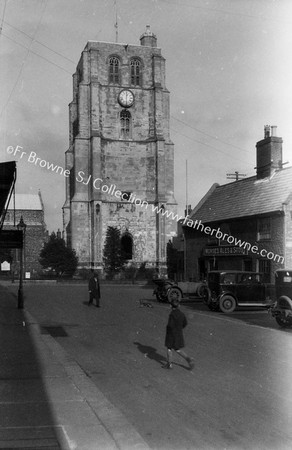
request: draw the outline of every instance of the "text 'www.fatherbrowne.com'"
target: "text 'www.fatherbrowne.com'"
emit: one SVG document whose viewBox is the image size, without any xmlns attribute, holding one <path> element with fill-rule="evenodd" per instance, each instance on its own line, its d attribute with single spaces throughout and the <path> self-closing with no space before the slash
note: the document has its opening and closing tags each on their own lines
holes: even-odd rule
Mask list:
<svg viewBox="0 0 292 450">
<path fill-rule="evenodd" d="M 258 245 L 253 245 L 248 242 L 242 240 L 221 231 L 220 228 L 213 228 L 206 226 L 199 220 L 193 220 L 188 216 L 181 216 L 154 203 L 149 204 L 146 200 L 141 199 L 132 193 L 124 192 L 114 184 L 107 185 L 102 178 L 97 178 L 93 179 L 92 175 L 86 176 L 83 171 L 79 171 L 76 176 L 76 181 L 85 185 L 92 184 L 93 188 L 102 192 L 140 207 L 146 209 L 151 205 L 152 212 L 159 214 L 167 218 L 178 222 L 182 220 L 184 225 L 204 233 L 210 236 L 214 236 L 216 239 L 224 241 L 235 246 L 229 249 L 229 254 L 240 254 L 244 250 L 284 265 L 284 257 L 267 251 L 266 249 L 259 249 Z M 16 156 L 20 159 L 25 157 L 28 163 L 44 168 L 57 174 L 62 175 L 66 178 L 70 176 L 70 170 L 58 165 L 47 161 L 37 156 L 36 152 L 32 151 L 28 153 L 19 145 L 15 147 L 11 146 L 7 146 L 7 153 L 11 155 Z M 228 255 L 228 250 L 224 250 Z"/>
</svg>

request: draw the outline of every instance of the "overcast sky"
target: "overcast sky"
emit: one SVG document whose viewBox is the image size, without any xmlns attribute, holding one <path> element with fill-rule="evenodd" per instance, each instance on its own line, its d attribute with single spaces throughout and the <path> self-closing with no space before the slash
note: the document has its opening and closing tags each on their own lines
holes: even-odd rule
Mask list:
<svg viewBox="0 0 292 450">
<path fill-rule="evenodd" d="M 255 175 L 255 143 L 263 138 L 265 124 L 276 125 L 278 136 L 282 136 L 284 161 L 292 162 L 292 4 L 291 0 L 116 0 L 117 6 L 119 42 L 140 45 L 139 39 L 148 23 L 156 36 L 166 62 L 166 82 L 170 92 L 171 138 L 175 145 L 175 192 L 179 213 L 183 212 L 186 201 L 186 160 L 188 167 L 188 199 L 193 208 L 214 182 L 227 183 L 226 174 L 238 171 L 248 176 Z M 45 220 L 50 232 L 62 227 L 62 208 L 65 197 L 64 177 L 28 162 L 26 155 L 33 151 L 42 159 L 64 167 L 64 154 L 68 147 L 68 105 L 72 99 L 72 77 L 81 54 L 88 40 L 115 42 L 115 0 L 0 0 L 0 9 L 2 33 L 0 39 L 1 64 L 0 68 L 1 84 L 0 101 L 1 139 L 0 162 L 16 159 L 18 165 L 17 192 L 35 194 L 41 190 L 45 206 Z M 27 153 L 21 159 L 8 153 L 7 147 L 19 145 Z"/>
</svg>

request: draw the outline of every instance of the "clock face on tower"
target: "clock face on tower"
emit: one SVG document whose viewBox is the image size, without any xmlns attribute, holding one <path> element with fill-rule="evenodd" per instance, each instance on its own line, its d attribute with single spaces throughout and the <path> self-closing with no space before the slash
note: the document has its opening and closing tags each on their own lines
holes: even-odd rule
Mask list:
<svg viewBox="0 0 292 450">
<path fill-rule="evenodd" d="M 125 89 L 121 91 L 118 96 L 118 100 L 121 106 L 127 108 L 132 106 L 134 102 L 134 95 L 132 91 Z"/>
</svg>

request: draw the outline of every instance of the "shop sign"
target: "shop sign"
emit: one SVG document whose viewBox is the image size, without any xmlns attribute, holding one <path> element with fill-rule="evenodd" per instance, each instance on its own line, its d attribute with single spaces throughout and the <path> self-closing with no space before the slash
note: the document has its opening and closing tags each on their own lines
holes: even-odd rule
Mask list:
<svg viewBox="0 0 292 450">
<path fill-rule="evenodd" d="M 247 255 L 249 250 L 235 246 L 221 246 L 219 247 L 208 247 L 204 249 L 204 256 L 211 256 L 209 257 L 218 256 L 234 256 Z"/>
</svg>

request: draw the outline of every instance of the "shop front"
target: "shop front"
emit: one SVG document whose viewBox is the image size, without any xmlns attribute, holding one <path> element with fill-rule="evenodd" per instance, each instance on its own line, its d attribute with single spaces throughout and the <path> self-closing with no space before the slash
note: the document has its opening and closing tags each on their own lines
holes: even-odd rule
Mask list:
<svg viewBox="0 0 292 450">
<path fill-rule="evenodd" d="M 237 246 L 227 246 L 229 245 L 221 246 L 205 246 L 202 251 L 202 257 L 201 255 L 199 266 L 207 273 L 212 270 L 244 270 L 246 271 L 255 270 L 255 267 L 253 267 L 253 261 L 247 249 L 241 248 Z"/>
</svg>

